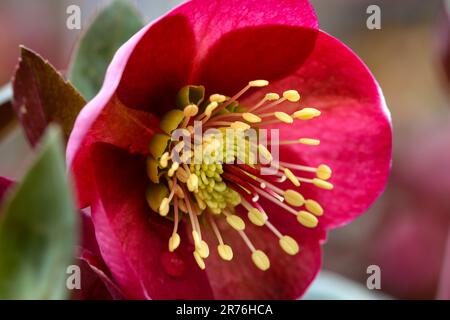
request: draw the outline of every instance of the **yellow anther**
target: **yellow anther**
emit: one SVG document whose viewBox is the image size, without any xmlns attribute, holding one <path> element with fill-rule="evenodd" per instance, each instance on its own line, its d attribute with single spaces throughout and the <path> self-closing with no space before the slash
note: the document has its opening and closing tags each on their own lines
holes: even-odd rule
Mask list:
<svg viewBox="0 0 450 320">
<path fill-rule="evenodd" d="M 205 112 L 204 112 L 206 116 L 210 117 L 212 113 L 218 106 L 218 102 L 214 101 L 212 102 L 206 107 Z"/>
<path fill-rule="evenodd" d="M 191 174 L 188 179 L 187 182 L 187 186 L 189 191 L 191 192 L 195 192 L 198 188 L 198 184 L 199 180 L 196 174 Z"/>
<path fill-rule="evenodd" d="M 231 128 L 237 130 L 247 130 L 251 128 L 251 126 L 243 122 L 239 121 L 236 121 L 230 125 Z"/>
<path fill-rule="evenodd" d="M 195 230 L 192 231 L 192 235 L 194 242 L 195 246 L 198 247 L 200 245 L 201 241 L 201 239 L 199 233 Z"/>
<path fill-rule="evenodd" d="M 254 224 L 258 226 L 263 226 L 266 222 L 268 219 L 267 215 L 259 210 L 255 208 L 252 208 L 252 209 L 248 211 L 248 217 L 250 221 Z"/>
<path fill-rule="evenodd" d="M 173 176 L 179 168 L 179 164 L 178 162 L 174 162 L 169 170 L 167 174 L 168 174 L 169 177 L 173 177 Z"/>
<path fill-rule="evenodd" d="M 299 246 L 296 240 L 289 236 L 284 236 L 279 239 L 279 243 L 281 247 L 287 254 L 292 255 L 296 255 L 299 251 Z"/>
<path fill-rule="evenodd" d="M 167 216 L 168 213 L 170 208 L 169 198 L 165 197 L 162 201 L 159 208 L 159 212 L 161 216 Z"/>
<path fill-rule="evenodd" d="M 223 102 L 227 100 L 226 96 L 219 94 L 214 94 L 210 96 L 210 102 L 222 103 Z"/>
<path fill-rule="evenodd" d="M 293 174 L 291 170 L 287 168 L 284 169 L 284 174 L 291 182 L 292 183 L 297 187 L 301 186 L 300 185 L 300 182 L 297 177 Z"/>
<path fill-rule="evenodd" d="M 199 110 L 197 106 L 193 104 L 191 104 L 185 107 L 183 112 L 185 117 L 191 117 L 196 116 Z"/>
<path fill-rule="evenodd" d="M 209 255 L 209 247 L 205 241 L 201 240 L 199 244 L 196 248 L 196 250 L 199 254 L 202 257 L 200 258 L 206 259 Z"/>
<path fill-rule="evenodd" d="M 287 114 L 283 112 L 275 112 L 274 115 L 277 119 L 285 123 L 289 124 L 293 123 L 293 118 Z"/>
<path fill-rule="evenodd" d="M 249 84 L 250 87 L 264 87 L 269 85 L 269 82 L 266 80 L 253 80 L 255 81 L 250 81 Z"/>
<path fill-rule="evenodd" d="M 180 237 L 178 233 L 173 233 L 169 240 L 169 251 L 172 252 L 174 251 L 179 247 L 180 243 Z"/>
<path fill-rule="evenodd" d="M 296 118 L 302 120 L 308 120 L 312 119 L 321 115 L 321 112 L 318 110 L 314 108 L 305 108 L 295 112 L 293 115 Z"/>
<path fill-rule="evenodd" d="M 300 140 L 298 141 L 302 144 L 314 146 L 320 145 L 320 140 L 307 138 L 303 138 L 299 139 Z"/>
<path fill-rule="evenodd" d="M 252 259 L 254 263 L 260 270 L 265 271 L 269 269 L 270 267 L 270 261 L 266 254 L 263 251 L 259 250 L 255 250 L 252 254 Z"/>
<path fill-rule="evenodd" d="M 280 99 L 280 96 L 276 93 L 268 93 L 265 95 L 265 99 L 269 101 L 274 101 Z"/>
<path fill-rule="evenodd" d="M 310 212 L 314 214 L 316 216 L 322 216 L 324 212 L 323 208 L 321 206 L 317 201 L 309 199 L 310 200 L 306 200 L 305 205 L 306 209 Z"/>
<path fill-rule="evenodd" d="M 298 92 L 299 91 L 293 90 L 288 90 L 283 93 L 283 97 L 289 101 L 292 102 L 298 102 L 300 100 L 300 96 Z"/>
<path fill-rule="evenodd" d="M 195 260 L 202 271 L 203 270 L 207 267 L 206 266 L 205 263 L 203 259 L 197 251 L 194 251 L 193 255 L 194 255 Z"/>
<path fill-rule="evenodd" d="M 160 160 L 159 165 L 160 163 L 161 168 L 166 168 L 168 165 L 169 154 L 170 153 L 166 152 L 161 156 Z"/>
<path fill-rule="evenodd" d="M 302 206 L 305 202 L 305 200 L 303 196 L 299 193 L 297 191 L 291 190 L 286 190 L 284 193 L 284 198 L 287 203 L 293 206 L 297 206 L 298 207 Z"/>
<path fill-rule="evenodd" d="M 218 253 L 221 258 L 226 261 L 231 261 L 233 258 L 233 252 L 232 248 L 229 245 L 221 244 L 219 245 L 218 246 Z"/>
<path fill-rule="evenodd" d="M 245 223 L 239 216 L 235 215 L 228 215 L 226 218 L 226 220 L 231 227 L 238 231 L 241 231 L 245 229 Z"/>
<path fill-rule="evenodd" d="M 327 180 L 331 177 L 332 173 L 332 171 L 330 167 L 326 165 L 322 164 L 317 168 L 316 173 L 317 177 L 323 180 Z"/>
<path fill-rule="evenodd" d="M 245 121 L 252 123 L 257 123 L 261 122 L 262 119 L 256 115 L 252 113 L 244 113 L 242 116 Z"/>
<path fill-rule="evenodd" d="M 271 162 L 273 159 L 272 155 L 271 154 L 267 148 L 264 145 L 260 144 L 259 143 L 258 147 L 260 155 L 264 157 L 266 159 Z"/>
<path fill-rule="evenodd" d="M 308 228 L 314 228 L 316 227 L 318 223 L 318 219 L 312 214 L 306 211 L 299 211 L 297 215 L 297 219 L 299 223 Z"/>
<path fill-rule="evenodd" d="M 316 178 L 315 177 L 312 181 L 315 186 L 322 189 L 328 190 L 332 190 L 334 187 L 332 183 Z"/>
</svg>

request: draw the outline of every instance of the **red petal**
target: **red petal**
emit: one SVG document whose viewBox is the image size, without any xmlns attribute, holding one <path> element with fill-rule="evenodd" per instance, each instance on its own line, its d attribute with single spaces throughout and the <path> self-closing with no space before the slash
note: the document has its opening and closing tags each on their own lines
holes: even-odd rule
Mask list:
<svg viewBox="0 0 450 320">
<path fill-rule="evenodd" d="M 384 189 L 391 164 L 392 134 L 389 114 L 380 89 L 370 72 L 359 58 L 339 41 L 326 34 L 321 32 L 316 42 L 314 50 L 303 66 L 290 76 L 272 84 L 269 90 L 277 92 L 289 89 L 298 89 L 303 96 L 301 105 L 284 103 L 279 109 L 286 111 L 311 106 L 319 109 L 323 112 L 320 118 L 308 121 L 295 120 L 294 125 L 277 125 L 272 128 L 280 128 L 280 139 L 316 138 L 321 140 L 320 146 L 291 145 L 280 148 L 281 159 L 292 163 L 316 166 L 325 163 L 333 169 L 333 176 L 330 181 L 336 187 L 331 191 L 320 190 L 305 183 L 298 189 L 306 196 L 319 201 L 325 209 L 325 215 L 319 219 L 322 227 L 333 228 L 348 222 L 367 210 Z M 249 105 L 262 97 L 252 96 L 243 103 Z"/>
<path fill-rule="evenodd" d="M 224 261 L 218 257 L 215 244 L 217 240 L 209 233 L 207 241 L 210 245 L 210 256 L 206 261 L 206 270 L 216 299 L 297 299 L 305 292 L 319 271 L 321 263 L 321 251 L 319 242 L 324 235 L 320 232 L 299 232 L 300 228 L 295 216 L 280 210 L 268 211 L 270 221 L 278 228 L 280 232 L 296 239 L 300 247 L 300 252 L 295 256 L 289 256 L 279 247 L 278 238 L 265 227 L 257 227 L 248 223 L 245 232 L 256 248 L 264 251 L 270 259 L 270 269 L 264 272 L 259 270 L 253 263 L 251 259 L 251 252 L 237 232 L 222 221 L 218 221 L 225 243 L 232 247 L 234 254 L 233 260 L 229 262 Z"/>
<path fill-rule="evenodd" d="M 152 136 L 157 125 L 157 119 L 151 115 L 145 112 L 125 107 L 115 96 L 105 106 L 94 118 L 91 112 L 83 110 L 77 119 L 75 128 L 71 135 L 67 149 L 67 156 L 76 184 L 78 195 L 78 199 L 80 207 L 86 207 L 89 203 L 92 191 L 92 179 L 93 175 L 90 156 L 90 146 L 96 142 L 105 142 L 127 150 L 132 153 L 148 154 L 148 144 Z M 90 105 L 85 108 L 92 108 Z"/>
<path fill-rule="evenodd" d="M 145 199 L 145 191 L 147 180 L 145 173 L 145 161 L 139 157 L 133 157 L 109 145 L 99 144 L 93 147 L 93 156 L 95 167 L 95 180 L 97 187 L 97 196 L 92 208 L 92 217 L 96 230 L 96 234 L 101 253 L 115 280 L 119 285 L 127 298 L 141 299 L 145 298 L 160 299 L 200 299 L 213 298 L 205 273 L 196 266 L 184 232 L 180 230 L 183 241 L 175 254 L 168 259 L 168 240 L 172 231 L 172 227 L 168 220 L 160 217 L 155 213 L 150 211 Z M 170 263 L 186 269 L 181 275 L 175 275 Z"/>
</svg>

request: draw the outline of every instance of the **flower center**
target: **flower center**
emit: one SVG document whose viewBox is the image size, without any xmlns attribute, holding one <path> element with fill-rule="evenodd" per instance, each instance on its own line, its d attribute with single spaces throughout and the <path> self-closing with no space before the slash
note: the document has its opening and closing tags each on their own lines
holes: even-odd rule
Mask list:
<svg viewBox="0 0 450 320">
<path fill-rule="evenodd" d="M 179 246 L 181 241 L 178 231 L 179 223 L 184 220 L 191 225 L 194 248 L 193 256 L 201 269 L 206 267 L 205 260 L 210 254 L 208 245 L 202 238 L 202 228 L 210 227 L 217 238 L 217 250 L 220 257 L 227 262 L 233 259 L 233 251 L 222 236 L 218 220 L 223 219 L 236 231 L 248 247 L 254 264 L 263 271 L 270 268 L 270 260 L 263 251 L 256 248 L 245 232 L 246 224 L 236 210 L 239 206 L 246 210 L 248 221 L 259 227 L 267 227 L 276 237 L 282 250 L 291 256 L 297 254 L 300 249 L 295 239 L 280 232 L 271 222 L 259 200 L 263 198 L 279 206 L 284 212 L 275 212 L 271 214 L 293 214 L 302 226 L 313 229 L 324 211 L 319 203 L 312 199 L 305 199 L 297 190 L 302 183 L 308 183 L 322 189 L 330 190 L 334 187 L 328 180 L 331 176 L 331 169 L 323 163 L 315 167 L 279 161 L 278 156 L 279 146 L 298 143 L 313 146 L 319 145 L 321 141 L 311 138 L 299 138 L 295 140 L 279 141 L 275 132 L 270 131 L 271 141 L 267 142 L 268 132 L 263 128 L 273 124 L 291 124 L 295 121 L 310 120 L 320 116 L 320 111 L 314 108 L 303 108 L 290 114 L 276 110 L 283 103 L 297 104 L 301 98 L 296 90 L 285 91 L 281 97 L 275 93 L 268 93 L 252 106 L 240 105 L 239 100 L 249 89 L 266 87 L 269 83 L 263 79 L 251 82 L 233 97 L 215 94 L 204 100 L 204 86 L 187 86 L 181 89 L 177 96 L 178 108 L 167 112 L 161 119 L 160 126 L 161 132 L 154 135 L 149 146 L 150 154 L 147 160 L 147 174 L 151 182 L 147 190 L 146 197 L 151 209 L 174 222 L 173 234 L 169 240 L 169 251 L 174 252 Z M 283 189 L 280 184 L 288 180 L 294 189 Z"/>
</svg>

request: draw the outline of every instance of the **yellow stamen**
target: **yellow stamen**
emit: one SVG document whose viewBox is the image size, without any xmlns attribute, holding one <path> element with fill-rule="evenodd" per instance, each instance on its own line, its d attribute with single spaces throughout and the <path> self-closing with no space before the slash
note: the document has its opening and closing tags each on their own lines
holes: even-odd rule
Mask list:
<svg viewBox="0 0 450 320">
<path fill-rule="evenodd" d="M 265 95 L 265 99 L 268 101 L 274 101 L 280 99 L 280 96 L 276 93 L 269 93 Z"/>
<path fill-rule="evenodd" d="M 206 108 L 204 114 L 205 112 L 205 115 L 209 118 L 214 110 L 218 107 L 218 103 L 216 102 L 211 102 Z"/>
<path fill-rule="evenodd" d="M 271 154 L 267 148 L 264 145 L 260 144 L 259 143 L 258 148 L 259 152 L 261 156 L 262 156 L 266 159 L 271 162 L 273 159 L 272 155 Z"/>
<path fill-rule="evenodd" d="M 175 174 L 179 167 L 179 163 L 178 162 L 174 162 L 168 172 L 168 176 L 171 177 Z"/>
<path fill-rule="evenodd" d="M 202 240 L 201 240 L 199 244 L 196 248 L 196 250 L 203 259 L 206 259 L 209 255 L 209 248 L 206 242 Z"/>
<path fill-rule="evenodd" d="M 326 165 L 322 164 L 317 169 L 316 174 L 318 178 L 323 180 L 327 180 L 331 177 L 332 173 L 332 171 L 330 167 Z"/>
<path fill-rule="evenodd" d="M 202 271 L 203 270 L 207 267 L 206 266 L 205 263 L 203 259 L 197 251 L 194 251 L 193 255 L 194 255 L 195 260 Z"/>
<path fill-rule="evenodd" d="M 197 175 L 193 174 L 191 174 L 188 179 L 187 182 L 187 186 L 189 191 L 191 192 L 195 192 L 198 188 L 198 184 L 199 180 Z"/>
<path fill-rule="evenodd" d="M 312 181 L 312 182 L 315 186 L 320 188 L 323 189 L 327 190 L 331 190 L 335 187 L 331 183 L 317 178 L 314 178 Z"/>
<path fill-rule="evenodd" d="M 265 271 L 269 269 L 270 267 L 270 261 L 266 254 L 263 251 L 259 250 L 255 250 L 252 254 L 252 259 L 254 263 L 260 270 Z"/>
<path fill-rule="evenodd" d="M 324 212 L 323 208 L 321 206 L 317 201 L 309 199 L 310 200 L 306 200 L 305 205 L 306 209 L 310 212 L 316 216 L 322 216 Z"/>
<path fill-rule="evenodd" d="M 284 175 L 297 187 L 301 186 L 300 185 L 300 182 L 297 177 L 293 174 L 291 170 L 287 168 L 285 168 L 284 171 Z"/>
<path fill-rule="evenodd" d="M 192 104 L 187 106 L 184 109 L 184 114 L 186 118 L 189 118 L 194 116 L 197 115 L 198 111 L 199 111 L 198 107 L 195 105 Z"/>
<path fill-rule="evenodd" d="M 289 101 L 292 102 L 298 102 L 300 100 L 300 96 L 298 92 L 299 91 L 293 90 L 288 90 L 283 93 L 283 97 Z"/>
<path fill-rule="evenodd" d="M 308 120 L 312 119 L 321 115 L 321 112 L 318 110 L 314 108 L 304 108 L 294 113 L 293 116 L 294 117 L 301 120 Z"/>
<path fill-rule="evenodd" d="M 244 113 L 242 116 L 245 121 L 252 123 L 257 123 L 261 122 L 262 119 L 256 115 L 252 113 Z"/>
<path fill-rule="evenodd" d="M 275 112 L 274 115 L 277 119 L 285 123 L 289 124 L 293 123 L 293 118 L 287 114 L 283 112 Z"/>
<path fill-rule="evenodd" d="M 173 252 L 179 247 L 181 239 L 178 233 L 173 233 L 169 240 L 169 251 L 172 252 Z"/>
<path fill-rule="evenodd" d="M 168 165 L 169 156 L 169 152 L 166 152 L 161 156 L 160 160 L 159 165 L 160 163 L 161 168 L 166 168 Z"/>
<path fill-rule="evenodd" d="M 302 206 L 305 202 L 305 200 L 303 196 L 301 194 L 294 190 L 286 190 L 284 193 L 284 198 L 287 203 L 293 206 L 297 206 L 298 207 Z"/>
<path fill-rule="evenodd" d="M 195 246 L 197 247 L 200 246 L 201 240 L 199 233 L 197 231 L 193 230 L 192 233 L 193 238 Z"/>
<path fill-rule="evenodd" d="M 292 255 L 296 255 L 299 251 L 299 246 L 296 240 L 289 236 L 284 236 L 278 240 L 281 247 L 287 254 Z"/>
<path fill-rule="evenodd" d="M 238 130 L 247 130 L 251 128 L 251 126 L 243 122 L 239 121 L 235 121 L 229 126 L 233 129 Z"/>
<path fill-rule="evenodd" d="M 251 87 L 264 87 L 269 85 L 269 82 L 265 80 L 253 80 L 255 81 L 250 81 L 248 85 Z"/>
<path fill-rule="evenodd" d="M 245 229 L 245 223 L 239 216 L 235 215 L 228 215 L 226 218 L 226 220 L 231 227 L 238 231 L 241 231 Z"/>
<path fill-rule="evenodd" d="M 231 261 L 233 258 L 233 252 L 232 248 L 228 245 L 223 244 L 219 244 L 217 250 L 218 248 L 218 253 L 221 258 L 226 261 Z"/>
<path fill-rule="evenodd" d="M 159 212 L 161 216 L 167 216 L 168 213 L 170 208 L 169 198 L 165 197 L 162 201 L 159 208 Z"/>
<path fill-rule="evenodd" d="M 226 96 L 219 94 L 214 94 L 210 96 L 210 102 L 222 103 L 223 102 L 227 100 Z"/>
<path fill-rule="evenodd" d="M 257 226 L 263 226 L 266 222 L 268 219 L 267 214 L 266 214 L 255 208 L 253 208 L 248 211 L 248 217 L 251 222 Z"/>
<path fill-rule="evenodd" d="M 315 228 L 318 224 L 318 219 L 312 214 L 306 211 L 299 211 L 297 215 L 297 219 L 299 223 L 308 228 Z"/>
<path fill-rule="evenodd" d="M 299 139 L 300 140 L 298 141 L 302 144 L 315 146 L 320 145 L 320 140 L 307 138 L 303 138 Z"/>
</svg>

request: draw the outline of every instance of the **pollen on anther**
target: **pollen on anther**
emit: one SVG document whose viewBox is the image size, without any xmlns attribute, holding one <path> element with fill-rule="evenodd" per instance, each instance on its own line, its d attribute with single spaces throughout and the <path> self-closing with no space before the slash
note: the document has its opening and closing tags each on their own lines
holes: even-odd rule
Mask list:
<svg viewBox="0 0 450 320">
<path fill-rule="evenodd" d="M 259 210 L 255 208 L 253 208 L 248 211 L 248 217 L 251 222 L 257 226 L 263 226 L 266 222 L 268 219 L 267 215 Z"/>
<path fill-rule="evenodd" d="M 292 102 L 298 102 L 300 99 L 300 94 L 295 90 L 288 90 L 283 93 L 283 97 L 289 101 Z"/>
<path fill-rule="evenodd" d="M 293 123 L 293 118 L 287 114 L 283 112 L 275 112 L 274 115 L 277 119 L 285 123 L 289 124 Z"/>
<path fill-rule="evenodd" d="M 299 139 L 300 140 L 298 141 L 302 144 L 314 146 L 320 145 L 320 140 L 307 138 L 303 138 Z"/>
<path fill-rule="evenodd" d="M 255 250 L 252 254 L 252 259 L 254 263 L 260 270 L 265 271 L 269 269 L 270 267 L 270 261 L 266 254 L 263 251 L 259 250 Z"/>
<path fill-rule="evenodd" d="M 239 216 L 235 215 L 228 215 L 226 218 L 226 220 L 231 227 L 238 231 L 241 231 L 245 229 L 245 222 Z"/>
<path fill-rule="evenodd" d="M 308 120 L 312 119 L 321 115 L 321 112 L 318 110 L 314 108 L 304 108 L 300 110 L 295 112 L 293 115 L 295 118 L 302 120 Z"/>
<path fill-rule="evenodd" d="M 302 206 L 305 202 L 305 200 L 303 196 L 301 194 L 294 190 L 289 190 L 291 189 L 284 191 L 284 198 L 287 203 L 293 206 L 297 206 L 298 207 Z"/>
<path fill-rule="evenodd" d="M 239 121 L 235 121 L 229 126 L 233 129 L 238 130 L 247 130 L 251 128 L 251 126 L 243 122 Z"/>
<path fill-rule="evenodd" d="M 289 236 L 284 236 L 280 238 L 279 243 L 281 247 L 287 254 L 292 255 L 296 255 L 299 251 L 299 246 L 296 240 Z"/>
<path fill-rule="evenodd" d="M 326 181 L 316 178 L 315 177 L 312 181 L 315 186 L 322 189 L 329 190 L 331 190 L 335 187 L 330 182 Z"/>
<path fill-rule="evenodd" d="M 297 215 L 297 219 L 299 223 L 308 228 L 315 228 L 318 224 L 318 219 L 312 214 L 306 211 L 299 211 Z"/>
<path fill-rule="evenodd" d="M 176 250 L 179 247 L 181 239 L 178 233 L 175 233 L 170 237 L 169 242 L 169 251 L 172 252 Z"/>
<path fill-rule="evenodd" d="M 284 170 L 284 174 L 294 185 L 298 187 L 300 186 L 300 182 L 296 176 L 294 175 L 290 169 L 285 168 Z"/>
<path fill-rule="evenodd" d="M 242 116 L 245 121 L 252 123 L 257 123 L 261 122 L 262 119 L 256 115 L 252 113 L 244 113 Z"/>
<path fill-rule="evenodd" d="M 305 201 L 305 205 L 306 209 L 312 213 L 316 216 L 322 216 L 324 212 L 323 208 L 321 206 L 318 202 L 314 200 L 309 199 Z"/>
<path fill-rule="evenodd" d="M 196 116 L 199 110 L 197 106 L 192 104 L 187 106 L 184 109 L 184 113 L 185 117 L 191 117 Z"/>
<path fill-rule="evenodd" d="M 264 87 L 269 85 L 269 82 L 266 80 L 253 80 L 255 81 L 250 81 L 249 84 L 250 87 Z"/>
<path fill-rule="evenodd" d="M 231 261 L 233 258 L 233 252 L 232 248 L 228 245 L 224 244 L 220 244 L 217 249 L 218 249 L 219 256 L 224 260 L 227 261 Z"/>
<path fill-rule="evenodd" d="M 206 266 L 205 263 L 203 259 L 197 251 L 194 251 L 193 255 L 194 255 L 195 260 L 202 271 L 203 270 L 207 267 Z"/>
<path fill-rule="evenodd" d="M 330 167 L 326 165 L 323 164 L 319 166 L 316 171 L 316 174 L 318 178 L 323 180 L 327 180 L 331 177 L 332 173 L 332 171 Z"/>
<path fill-rule="evenodd" d="M 265 95 L 265 99 L 269 101 L 274 101 L 280 99 L 280 98 L 279 94 L 275 93 L 268 93 Z"/>
</svg>

